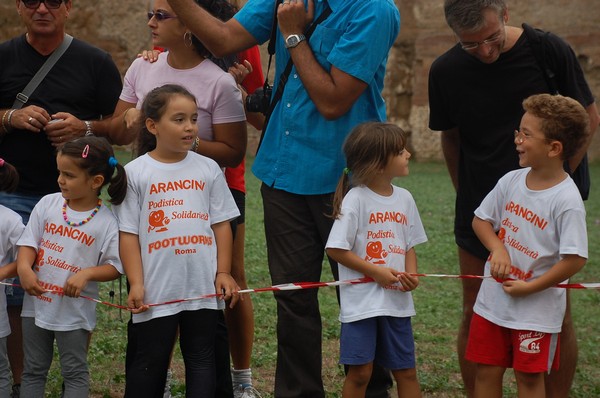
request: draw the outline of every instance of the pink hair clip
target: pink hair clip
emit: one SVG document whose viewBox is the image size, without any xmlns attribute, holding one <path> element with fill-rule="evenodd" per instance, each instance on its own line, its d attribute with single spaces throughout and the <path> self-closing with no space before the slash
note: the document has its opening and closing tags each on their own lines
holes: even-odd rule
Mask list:
<svg viewBox="0 0 600 398">
<path fill-rule="evenodd" d="M 89 145 L 86 145 L 83 150 L 81 155 L 84 159 L 88 157 L 89 151 Z"/>
<path fill-rule="evenodd" d="M 5 163 L 4 159 L 2 158 L 0 158 L 0 167 L 3 167 Z"/>
</svg>

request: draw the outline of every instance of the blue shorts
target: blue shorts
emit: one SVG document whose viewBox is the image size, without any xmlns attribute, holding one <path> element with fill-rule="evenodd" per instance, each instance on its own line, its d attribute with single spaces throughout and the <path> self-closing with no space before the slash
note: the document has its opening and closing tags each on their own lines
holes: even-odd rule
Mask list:
<svg viewBox="0 0 600 398">
<path fill-rule="evenodd" d="M 24 224 L 27 224 L 30 215 L 34 207 L 43 196 L 18 194 L 12 193 L 0 192 L 0 204 L 12 210 L 21 215 Z M 24 294 L 24 290 L 19 287 L 6 286 L 7 306 L 22 306 Z M 19 277 L 7 280 L 8 283 L 20 284 Z"/>
<path fill-rule="evenodd" d="M 385 316 L 380 316 L 347 323 L 342 323 L 340 341 L 340 363 L 346 365 L 362 365 L 374 362 L 385 368 L 392 370 L 410 369 L 415 368 L 415 348 L 410 316 L 404 318 Z"/>
</svg>

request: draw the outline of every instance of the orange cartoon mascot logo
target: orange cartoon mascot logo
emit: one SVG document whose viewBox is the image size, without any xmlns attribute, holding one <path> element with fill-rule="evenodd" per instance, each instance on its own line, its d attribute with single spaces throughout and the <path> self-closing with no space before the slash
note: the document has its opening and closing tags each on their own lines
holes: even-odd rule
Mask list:
<svg viewBox="0 0 600 398">
<path fill-rule="evenodd" d="M 501 227 L 497 235 L 500 240 L 504 241 L 506 236 L 506 232 L 505 228 Z"/>
<path fill-rule="evenodd" d="M 364 259 L 374 264 L 386 264 L 386 261 L 384 259 L 388 254 L 383 248 L 381 241 L 373 241 L 367 243 L 366 251 L 367 255 Z"/>
<path fill-rule="evenodd" d="M 36 259 L 34 263 L 34 267 L 35 271 L 39 272 L 41 267 L 44 265 L 44 253 L 45 255 L 44 249 L 39 249 Z"/>
<path fill-rule="evenodd" d="M 161 232 L 169 230 L 165 225 L 169 224 L 170 220 L 165 214 L 163 210 L 157 210 L 151 212 L 149 216 L 149 222 L 148 233 L 153 230 L 156 232 Z"/>
</svg>

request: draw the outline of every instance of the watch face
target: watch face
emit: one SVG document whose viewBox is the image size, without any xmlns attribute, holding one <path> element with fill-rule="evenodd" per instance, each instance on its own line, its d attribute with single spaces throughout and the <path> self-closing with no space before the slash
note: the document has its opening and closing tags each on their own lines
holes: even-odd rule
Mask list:
<svg viewBox="0 0 600 398">
<path fill-rule="evenodd" d="M 291 47 L 292 47 L 296 46 L 299 42 L 298 37 L 294 35 L 287 38 L 287 45 Z"/>
</svg>

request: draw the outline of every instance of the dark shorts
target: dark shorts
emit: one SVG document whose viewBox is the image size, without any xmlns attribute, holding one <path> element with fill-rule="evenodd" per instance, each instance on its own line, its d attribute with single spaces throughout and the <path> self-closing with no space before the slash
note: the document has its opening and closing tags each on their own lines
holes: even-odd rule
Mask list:
<svg viewBox="0 0 600 398">
<path fill-rule="evenodd" d="M 458 192 L 455 204 L 455 214 L 454 227 L 455 241 L 458 246 L 475 256 L 485 261 L 489 255 L 489 251 L 482 245 L 472 228 L 475 210 L 478 208 L 485 195 L 481 196 L 477 195 Z M 496 184 L 494 183 L 490 189 Z"/>
<path fill-rule="evenodd" d="M 390 370 L 411 369 L 415 367 L 415 348 L 410 316 L 404 318 L 385 316 L 380 316 L 347 323 L 342 323 L 340 341 L 340 363 L 346 365 L 362 365 L 374 362 Z"/>
<path fill-rule="evenodd" d="M 484 261 L 489 257 L 489 252 L 481 242 L 472 229 L 467 230 L 464 228 L 455 228 L 455 241 L 458 247 L 463 249 Z"/>
<path fill-rule="evenodd" d="M 238 217 L 234 220 L 231 222 L 235 222 L 238 226 L 245 223 L 245 205 L 246 195 L 244 192 L 234 189 L 230 189 L 230 191 L 232 195 L 240 213 L 240 216 Z"/>
<path fill-rule="evenodd" d="M 245 194 L 239 190 L 231 189 L 230 190 L 240 214 L 241 215 L 230 221 L 231 230 L 232 230 L 233 239 L 235 239 L 237 230 L 237 226 L 245 223 Z"/>
</svg>

